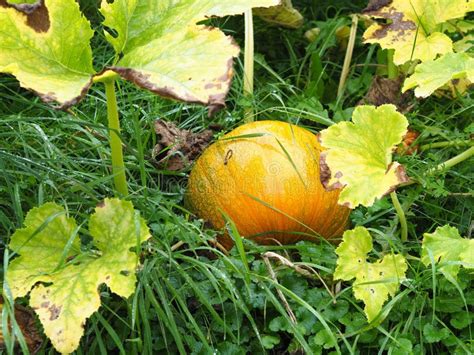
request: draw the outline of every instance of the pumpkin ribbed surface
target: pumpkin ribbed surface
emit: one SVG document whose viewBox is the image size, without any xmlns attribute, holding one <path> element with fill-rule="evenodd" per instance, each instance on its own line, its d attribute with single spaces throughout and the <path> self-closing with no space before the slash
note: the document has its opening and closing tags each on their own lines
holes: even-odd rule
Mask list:
<svg viewBox="0 0 474 355">
<path fill-rule="evenodd" d="M 319 156 L 322 149 L 315 135 L 307 130 L 287 123 L 276 121 L 262 121 L 245 124 L 237 128 L 207 148 L 195 164 L 190 175 L 187 197 L 187 202 L 192 210 L 200 217 L 208 221 L 217 229 L 224 227 L 225 221 L 221 211 L 225 212 L 235 223 L 239 232 L 243 237 L 253 239 L 260 243 L 275 243 L 288 244 L 304 239 L 314 239 L 318 234 L 328 239 L 341 235 L 346 226 L 350 209 L 337 204 L 339 191 L 326 191 L 321 184 L 319 174 Z M 224 237 L 219 241 L 227 247 L 233 245 L 229 237 Z"/>
</svg>

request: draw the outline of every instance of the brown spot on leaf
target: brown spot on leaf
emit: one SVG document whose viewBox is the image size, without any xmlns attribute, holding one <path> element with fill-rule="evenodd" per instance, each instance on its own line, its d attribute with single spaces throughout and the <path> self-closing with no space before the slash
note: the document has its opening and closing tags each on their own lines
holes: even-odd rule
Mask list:
<svg viewBox="0 0 474 355">
<path fill-rule="evenodd" d="M 49 306 L 50 302 L 48 301 L 41 303 L 40 307 L 43 308 L 47 308 Z"/>
<path fill-rule="evenodd" d="M 375 76 L 368 91 L 362 100 L 357 105 L 365 105 L 365 104 L 377 106 L 385 104 L 394 104 L 399 112 L 404 113 L 409 112 L 413 107 L 413 91 L 408 91 L 402 94 L 401 89 L 404 80 L 401 76 L 395 79 L 391 79 L 378 76 Z"/>
<path fill-rule="evenodd" d="M 330 185 L 329 186 L 329 182 L 331 178 L 331 171 L 326 161 L 327 152 L 322 152 L 320 155 L 320 179 L 321 183 L 326 190 L 330 191 L 343 188 L 345 186 L 338 181 Z M 342 177 L 342 173 L 338 171 L 335 175 L 335 178 L 339 178 Z"/>
<path fill-rule="evenodd" d="M 410 181 L 410 179 L 407 174 L 405 169 L 403 165 L 398 165 L 395 171 L 395 174 L 399 182 L 389 188 L 384 194 L 385 195 L 386 195 L 396 190 L 396 189 L 399 185 Z M 390 169 L 393 163 L 388 166 L 387 171 Z"/>
<path fill-rule="evenodd" d="M 62 306 L 57 307 L 57 306 L 53 304 L 48 309 L 50 313 L 50 317 L 49 320 L 51 321 L 55 320 L 59 317 L 61 310 Z"/>
<path fill-rule="evenodd" d="M 71 107 L 75 105 L 81 101 L 85 96 L 90 88 L 93 82 L 92 75 L 89 81 L 82 89 L 79 96 L 75 97 L 68 101 L 63 102 L 57 105 L 53 107 L 58 110 L 67 111 Z M 35 90 L 31 88 L 23 87 L 27 90 L 31 91 L 37 96 L 44 102 L 49 104 L 59 102 L 57 98 L 54 93 L 50 92 L 46 93 L 42 93 Z"/>
<path fill-rule="evenodd" d="M 159 168 L 174 171 L 179 171 L 188 168 L 191 164 L 211 142 L 213 135 L 213 131 L 208 130 L 198 133 L 194 133 L 188 130 L 180 129 L 173 123 L 160 120 L 155 120 L 155 131 L 157 135 L 157 143 L 153 150 L 153 159 L 155 163 Z"/>
<path fill-rule="evenodd" d="M 0 0 L 0 7 L 11 8 L 16 10 L 26 16 L 26 24 L 31 28 L 37 32 L 42 33 L 47 32 L 50 27 L 50 22 L 48 10 L 45 5 L 44 0 L 41 0 L 34 4 L 11 4 L 6 1 L 8 0 Z"/>
<path fill-rule="evenodd" d="M 387 21 L 387 23 L 379 23 L 379 28 L 372 34 L 372 38 L 379 39 L 386 37 L 389 32 L 395 33 L 398 38 L 404 37 L 408 31 L 415 31 L 417 27 L 413 21 L 407 20 L 404 19 L 404 14 L 393 7 L 386 8 L 382 7 L 374 11 L 367 11 L 363 13 L 376 18 L 381 18 Z"/>
<path fill-rule="evenodd" d="M 370 0 L 367 6 L 362 12 L 364 13 L 378 10 L 381 8 L 386 6 L 392 2 L 392 0 Z"/>
<path fill-rule="evenodd" d="M 224 89 L 221 93 L 210 95 L 209 94 L 207 102 L 196 97 L 189 93 L 181 94 L 177 93 L 172 87 L 159 87 L 149 80 L 150 75 L 146 75 L 137 70 L 123 67 L 115 67 L 105 68 L 115 72 L 123 78 L 132 82 L 136 85 L 151 91 L 165 98 L 174 99 L 191 103 L 203 104 L 208 106 L 208 115 L 211 116 L 224 107 L 225 107 L 225 99 L 230 88 L 230 84 L 233 74 L 233 58 L 230 58 L 227 63 L 227 67 L 224 74 L 214 80 L 209 84 L 204 85 L 205 90 L 212 88 L 206 85 L 211 85 L 220 89 L 224 86 Z M 238 46 L 233 41 L 232 39 L 232 45 Z"/>
<path fill-rule="evenodd" d="M 220 89 L 222 88 L 222 84 L 218 83 L 217 84 L 215 83 L 208 83 L 203 87 L 206 89 L 210 89 L 215 88 Z"/>
<path fill-rule="evenodd" d="M 408 182 L 410 180 L 403 165 L 398 165 L 395 171 L 395 173 L 400 184 Z"/>
<path fill-rule="evenodd" d="M 327 189 L 327 185 L 331 177 L 331 172 L 329 166 L 327 165 L 326 160 L 327 152 L 322 152 L 320 155 L 320 179 L 321 183 L 325 189 Z"/>
<path fill-rule="evenodd" d="M 102 208 L 105 207 L 105 200 L 102 200 L 102 201 L 98 203 L 96 207 L 98 208 Z"/>
</svg>

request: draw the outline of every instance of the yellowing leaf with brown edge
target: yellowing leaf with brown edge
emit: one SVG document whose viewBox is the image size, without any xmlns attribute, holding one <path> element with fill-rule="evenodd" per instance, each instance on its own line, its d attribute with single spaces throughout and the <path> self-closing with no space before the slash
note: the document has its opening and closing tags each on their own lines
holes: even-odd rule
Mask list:
<svg viewBox="0 0 474 355">
<path fill-rule="evenodd" d="M 5 0 L 0 0 L 0 72 L 12 74 L 17 78 L 21 86 L 35 92 L 46 102 L 56 102 L 60 104 L 60 108 L 66 108 L 78 102 L 86 93 L 92 82 L 92 77 L 95 72 L 92 65 L 92 53 L 89 42 L 93 34 L 88 22 L 81 14 L 77 2 L 73 0 L 42 0 L 35 4 L 21 6 L 10 4 Z"/>
<path fill-rule="evenodd" d="M 232 74 L 233 58 L 239 54 L 239 47 L 220 30 L 196 24 L 210 16 L 221 16 L 239 14 L 253 7 L 259 6 L 266 7 L 279 4 L 279 0 L 240 0 L 232 1 L 210 0 L 180 0 L 174 1 L 116 0 L 112 3 L 102 0 L 101 11 L 105 18 L 104 25 L 118 33 L 116 38 L 106 32 L 106 37 L 113 46 L 119 59 L 110 69 L 141 87 L 145 88 L 163 96 L 180 100 L 208 105 L 212 111 L 224 106 L 224 99 L 229 89 Z"/>
<path fill-rule="evenodd" d="M 150 237 L 145 221 L 135 213 L 131 202 L 114 199 L 106 199 L 90 218 L 89 229 L 95 248 L 87 252 L 81 252 L 75 221 L 67 217 L 63 208 L 53 203 L 48 203 L 29 212 L 25 220 L 26 227 L 18 230 L 13 234 L 9 247 L 20 256 L 11 262 L 7 271 L 6 279 L 12 291 L 14 298 L 26 295 L 30 290 L 30 305 L 38 315 L 45 332 L 58 352 L 71 353 L 78 347 L 86 319 L 98 309 L 101 303 L 98 287 L 104 283 L 115 293 L 123 297 L 128 297 L 134 292 L 136 280 L 135 273 L 138 263 L 138 256 L 129 250 L 137 246 Z"/>
<path fill-rule="evenodd" d="M 295 29 L 300 27 L 303 25 L 304 19 L 299 11 L 293 7 L 291 0 L 282 0 L 282 2 L 280 5 L 274 6 L 267 8 L 257 8 L 253 10 L 253 14 L 261 18 L 265 21 L 279 26 Z"/>
<path fill-rule="evenodd" d="M 419 60 L 424 61 L 434 59 L 438 55 L 452 52 L 452 41 L 448 36 L 438 31 L 441 24 L 449 20 L 463 17 L 470 10 L 470 6 L 466 0 L 394 0 L 381 7 L 374 7 L 367 9 L 366 14 L 376 19 L 383 19 L 387 21 L 385 25 L 377 23 L 370 26 L 363 35 L 365 42 L 370 43 L 379 43 L 383 49 L 395 49 L 394 58 L 394 63 L 400 65 L 410 60 Z"/>
<path fill-rule="evenodd" d="M 327 149 L 321 155 L 321 181 L 327 189 L 342 188 L 339 197 L 338 203 L 353 208 L 359 205 L 371 206 L 375 200 L 392 191 L 399 184 L 408 180 L 403 166 L 396 162 L 392 162 L 392 152 L 401 142 L 407 131 L 408 121 L 402 114 L 397 111 L 395 105 L 382 105 L 378 107 L 365 105 L 356 107 L 353 113 L 352 122 L 341 122 L 321 131 L 320 138 L 322 146 Z"/>
</svg>

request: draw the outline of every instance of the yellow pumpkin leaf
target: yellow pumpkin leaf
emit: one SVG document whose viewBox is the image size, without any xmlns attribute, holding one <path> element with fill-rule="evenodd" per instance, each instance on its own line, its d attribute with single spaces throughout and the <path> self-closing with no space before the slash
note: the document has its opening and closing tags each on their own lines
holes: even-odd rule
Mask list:
<svg viewBox="0 0 474 355">
<path fill-rule="evenodd" d="M 448 225 L 436 229 L 434 233 L 425 233 L 422 244 L 421 261 L 426 265 L 430 265 L 433 261 L 438 264 L 439 270 L 451 281 L 455 280 L 461 266 L 472 269 L 474 266 L 474 240 L 461 237 L 457 229 Z"/>
<path fill-rule="evenodd" d="M 436 90 L 454 79 L 466 80 L 471 83 L 474 82 L 474 59 L 465 53 L 449 53 L 435 60 L 420 63 L 415 69 L 415 73 L 406 79 L 402 91 L 404 92 L 415 87 L 415 95 L 418 97 L 426 97 L 430 95 Z"/>
<path fill-rule="evenodd" d="M 64 0 L 60 2 L 52 0 L 46 0 L 30 6 L 27 10 L 6 2 L 6 0 L 0 0 L 0 72 L 12 74 L 17 78 L 21 86 L 35 92 L 46 102 L 58 102 L 62 108 L 68 107 L 81 99 L 85 94 L 92 82 L 92 77 L 95 72 L 92 65 L 92 52 L 89 41 L 94 34 L 88 22 L 81 14 L 78 3 L 73 0 Z"/>
<path fill-rule="evenodd" d="M 440 25 L 449 20 L 463 17 L 471 9 L 469 3 L 464 0 L 414 0 L 410 1 L 400 0 L 393 0 L 385 6 L 368 10 L 366 14 L 376 19 L 383 19 L 388 20 L 386 24 L 375 23 L 369 27 L 363 36 L 366 43 L 379 43 L 383 49 L 395 49 L 394 63 L 400 65 L 410 60 L 418 60 L 423 61 L 435 59 L 437 55 L 452 52 L 452 42 L 449 37 L 439 31 Z"/>
<path fill-rule="evenodd" d="M 343 188 L 339 196 L 339 203 L 353 208 L 361 204 L 365 206 L 371 206 L 375 200 L 390 192 L 401 183 L 407 181 L 404 167 L 396 162 L 392 162 L 392 151 L 402 140 L 407 131 L 408 123 L 407 119 L 397 111 L 395 105 L 382 105 L 378 107 L 364 105 L 356 108 L 353 113 L 352 122 L 340 122 L 322 131 L 320 137 L 322 146 L 328 149 L 321 156 L 321 180 L 326 189 Z"/>
<path fill-rule="evenodd" d="M 367 261 L 367 255 L 372 249 L 372 238 L 366 228 L 362 227 L 357 227 L 352 230 L 346 231 L 343 236 L 343 241 L 335 251 L 338 256 L 336 269 L 333 278 L 347 281 L 355 278 L 353 286 L 353 290 L 355 298 L 363 301 L 365 305 L 364 311 L 369 322 L 375 319 L 380 312 L 389 295 L 394 296 L 398 290 L 400 282 L 404 279 L 407 268 L 406 260 L 401 254 L 388 254 L 372 263 Z"/>
<path fill-rule="evenodd" d="M 13 234 L 9 247 L 20 256 L 11 262 L 7 271 L 6 279 L 12 291 L 14 298 L 26 295 L 30 290 L 30 305 L 38 315 L 46 334 L 50 339 L 56 350 L 62 353 L 71 353 L 78 347 L 83 331 L 85 320 L 99 308 L 101 302 L 98 287 L 102 284 L 109 286 L 111 291 L 123 297 L 128 297 L 134 292 L 136 279 L 135 272 L 138 262 L 138 256 L 129 250 L 150 237 L 145 221 L 136 215 L 131 202 L 114 199 L 106 199 L 102 206 L 97 207 L 89 222 L 89 230 L 96 248 L 88 253 L 81 252 L 79 238 L 74 220 L 66 217 L 64 209 L 56 204 L 49 203 L 30 211 L 25 220 L 26 227 L 18 230 Z"/>
<path fill-rule="evenodd" d="M 258 16 L 267 22 L 284 27 L 295 29 L 300 27 L 303 25 L 304 19 L 299 11 L 293 7 L 291 0 L 282 0 L 281 4 L 267 8 L 254 8 L 253 13 Z"/>
<path fill-rule="evenodd" d="M 141 0 L 116 0 L 112 3 L 102 0 L 101 11 L 105 18 L 104 23 L 106 27 L 116 31 L 117 38 L 106 32 L 107 39 L 113 46 L 119 59 L 110 69 L 141 87 L 166 97 L 208 105 L 211 110 L 222 107 L 231 82 L 233 59 L 239 52 L 238 46 L 219 29 L 213 29 L 197 23 L 211 16 L 221 16 L 238 14 L 257 6 L 267 7 L 279 4 L 280 0 L 246 0 L 228 1 L 210 0 L 206 1 L 192 0 L 181 0 L 169 2 L 153 2 Z"/>
</svg>

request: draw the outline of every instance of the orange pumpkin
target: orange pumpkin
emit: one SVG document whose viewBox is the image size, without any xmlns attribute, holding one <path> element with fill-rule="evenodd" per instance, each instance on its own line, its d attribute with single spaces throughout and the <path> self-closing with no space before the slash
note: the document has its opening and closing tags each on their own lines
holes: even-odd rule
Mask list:
<svg viewBox="0 0 474 355">
<path fill-rule="evenodd" d="M 239 232 L 243 236 L 264 244 L 275 243 L 287 244 L 302 240 L 317 240 L 318 235 L 328 239 L 341 235 L 346 227 L 350 210 L 346 207 L 337 204 L 339 191 L 326 191 L 320 182 L 319 169 L 319 155 L 322 150 L 316 135 L 305 129 L 288 123 L 276 121 L 260 121 L 242 125 L 231 132 L 206 149 L 197 161 L 190 174 L 187 198 L 188 205 L 198 216 L 210 222 L 214 227 L 219 229 L 226 226 L 222 211 L 233 220 Z M 228 235 L 218 240 L 227 248 L 232 247 L 232 240 Z"/>
</svg>

